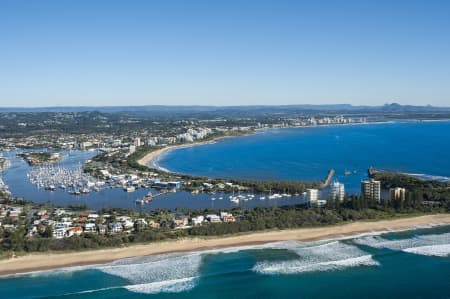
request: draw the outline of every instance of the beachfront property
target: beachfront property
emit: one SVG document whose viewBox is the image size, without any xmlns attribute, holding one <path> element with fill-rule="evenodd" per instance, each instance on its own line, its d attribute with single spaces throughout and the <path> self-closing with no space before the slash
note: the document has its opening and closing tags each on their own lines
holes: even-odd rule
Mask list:
<svg viewBox="0 0 450 299">
<path fill-rule="evenodd" d="M 205 217 L 200 215 L 200 216 L 195 217 L 191 218 L 192 225 L 194 226 L 198 226 L 202 225 L 203 221 L 204 223 Z"/>
<path fill-rule="evenodd" d="M 340 183 L 336 181 L 332 183 L 330 187 L 330 197 L 335 200 L 340 200 L 338 201 L 342 202 L 344 201 L 345 193 L 345 187 L 343 183 Z"/>
<path fill-rule="evenodd" d="M 83 233 L 109 235 L 121 233 L 131 234 L 135 233 L 141 229 L 159 229 L 163 227 L 171 227 L 177 229 L 188 229 L 194 226 L 200 226 L 204 224 L 215 223 L 222 223 L 235 222 L 236 218 L 232 213 L 223 211 L 218 214 L 196 215 L 191 217 L 181 214 L 169 214 L 164 217 L 157 220 L 153 218 L 136 218 L 127 215 L 115 214 L 114 218 L 109 214 L 102 214 L 64 210 L 59 207 L 54 209 L 33 209 L 31 223 L 26 229 L 28 237 L 43 235 L 50 228 L 51 237 L 58 239 L 68 238 L 82 235 Z M 18 218 L 22 210 L 21 206 L 0 205 L 0 228 L 11 230 L 16 230 L 15 226 L 2 224 L 1 220 L 12 215 Z"/>
<path fill-rule="evenodd" d="M 375 201 L 379 203 L 381 200 L 381 182 L 373 179 L 369 179 L 371 180 L 363 180 L 361 183 L 361 195 L 366 199 Z"/>
<path fill-rule="evenodd" d="M 220 216 L 213 214 L 207 214 L 205 218 L 211 223 L 217 223 L 221 222 Z"/>
<path fill-rule="evenodd" d="M 405 201 L 406 195 L 406 190 L 405 188 L 397 187 L 395 188 L 391 188 L 389 189 L 390 199 L 392 201 L 401 201 L 399 202 Z"/>
<path fill-rule="evenodd" d="M 309 206 L 317 206 L 318 201 L 319 197 L 319 190 L 317 189 L 307 189 L 306 194 L 306 201 Z"/>
</svg>

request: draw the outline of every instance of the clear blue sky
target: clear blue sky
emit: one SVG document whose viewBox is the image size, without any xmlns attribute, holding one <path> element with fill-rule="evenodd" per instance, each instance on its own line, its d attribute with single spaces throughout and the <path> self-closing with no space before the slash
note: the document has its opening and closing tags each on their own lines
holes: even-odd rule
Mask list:
<svg viewBox="0 0 450 299">
<path fill-rule="evenodd" d="M 450 106 L 450 1 L 379 0 L 291 1 L 256 1 L 134 0 L 63 0 L 45 1 L 0 0 L 0 106 L 105 105 L 143 105 L 160 104 L 179 105 L 299 104 L 342 103 L 376 105 L 394 101 L 404 104 L 426 104 Z"/>
</svg>

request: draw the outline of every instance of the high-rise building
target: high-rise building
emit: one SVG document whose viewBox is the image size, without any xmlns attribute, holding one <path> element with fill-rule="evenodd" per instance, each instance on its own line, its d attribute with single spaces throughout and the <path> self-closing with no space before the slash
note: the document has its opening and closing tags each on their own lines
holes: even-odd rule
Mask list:
<svg viewBox="0 0 450 299">
<path fill-rule="evenodd" d="M 316 206 L 318 201 L 318 193 L 319 193 L 318 189 L 307 189 L 306 193 L 307 199 L 307 203 L 312 206 Z"/>
<path fill-rule="evenodd" d="M 381 198 L 381 182 L 373 179 L 369 179 L 371 180 L 363 180 L 361 183 L 361 195 L 366 199 L 373 200 L 379 202 L 380 202 Z"/>
<path fill-rule="evenodd" d="M 340 183 L 336 181 L 331 184 L 330 191 L 330 195 L 332 199 L 339 200 L 341 203 L 344 199 L 345 195 L 345 188 L 343 183 Z"/>
<path fill-rule="evenodd" d="M 129 153 L 132 154 L 135 152 L 136 152 L 136 146 L 134 145 L 129 145 Z"/>
<path fill-rule="evenodd" d="M 141 145 L 141 139 L 138 137 L 134 139 L 134 144 L 136 147 L 140 147 Z"/>
<path fill-rule="evenodd" d="M 406 190 L 405 188 L 397 187 L 396 188 L 392 188 L 389 190 L 390 198 L 393 201 L 405 201 L 406 195 Z"/>
</svg>

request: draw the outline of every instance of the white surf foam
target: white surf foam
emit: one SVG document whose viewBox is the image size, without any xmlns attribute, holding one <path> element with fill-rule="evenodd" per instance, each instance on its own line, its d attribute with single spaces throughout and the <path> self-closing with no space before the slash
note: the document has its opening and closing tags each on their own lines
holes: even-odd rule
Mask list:
<svg viewBox="0 0 450 299">
<path fill-rule="evenodd" d="M 431 256 L 436 256 L 445 257 L 450 255 L 450 244 L 442 244 L 440 245 L 434 245 L 422 246 L 404 249 L 403 251 L 410 253 Z"/>
<path fill-rule="evenodd" d="M 439 256 L 444 257 L 450 255 L 450 233 L 443 234 L 424 235 L 406 239 L 390 240 L 384 238 L 380 236 L 371 236 L 355 239 L 354 243 L 369 246 L 375 248 L 386 248 L 391 250 L 402 251 L 415 254 L 431 256 Z"/>
<path fill-rule="evenodd" d="M 196 277 L 188 277 L 186 278 L 178 279 L 163 281 L 153 282 L 149 283 L 132 285 L 125 287 L 128 290 L 133 292 L 149 294 L 154 294 L 163 292 L 168 293 L 176 293 L 184 291 L 191 289 L 195 286 L 195 281 Z"/>
<path fill-rule="evenodd" d="M 312 245 L 302 244 L 296 248 L 288 248 L 299 254 L 299 259 L 285 261 L 269 262 L 260 262 L 255 265 L 253 271 L 263 274 L 289 274 L 318 271 L 328 271 L 337 270 L 349 267 L 364 266 L 374 266 L 379 265 L 377 261 L 373 260 L 372 256 L 354 246 L 343 243 L 339 241 L 331 241 L 333 242 L 321 243 Z"/>
<path fill-rule="evenodd" d="M 107 274 L 118 276 L 128 280 L 133 284 L 126 287 L 126 288 L 135 292 L 151 293 L 158 292 L 178 292 L 189 289 L 195 286 L 194 278 L 198 276 L 199 268 L 201 264 L 201 253 L 192 253 L 188 254 L 169 254 L 143 257 L 120 260 L 97 268 Z"/>
</svg>

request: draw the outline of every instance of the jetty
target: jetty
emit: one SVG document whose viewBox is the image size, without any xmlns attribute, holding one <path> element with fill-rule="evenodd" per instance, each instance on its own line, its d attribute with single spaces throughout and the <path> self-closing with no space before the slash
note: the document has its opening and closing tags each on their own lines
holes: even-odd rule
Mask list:
<svg viewBox="0 0 450 299">
<path fill-rule="evenodd" d="M 368 171 L 368 175 L 369 177 L 373 177 L 376 173 L 380 173 L 382 171 L 375 169 L 375 168 L 371 166 L 372 167 L 369 167 Z"/>
<path fill-rule="evenodd" d="M 334 169 L 330 169 L 327 175 L 327 176 L 323 182 L 320 186 L 320 189 L 326 188 L 331 182 L 332 179 L 335 173 L 335 170 Z"/>
<path fill-rule="evenodd" d="M 145 204 L 150 202 L 155 198 L 159 196 L 161 196 L 170 192 L 169 190 L 165 190 L 167 191 L 163 191 L 157 194 L 152 194 L 150 191 L 144 198 L 140 199 L 138 199 L 134 202 L 141 204 Z"/>
</svg>

